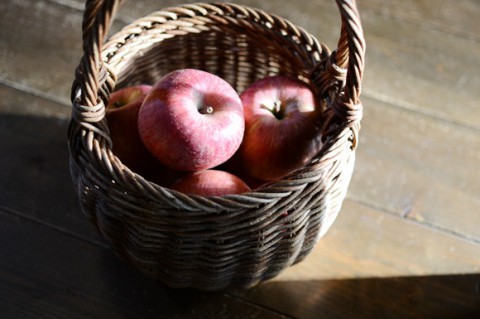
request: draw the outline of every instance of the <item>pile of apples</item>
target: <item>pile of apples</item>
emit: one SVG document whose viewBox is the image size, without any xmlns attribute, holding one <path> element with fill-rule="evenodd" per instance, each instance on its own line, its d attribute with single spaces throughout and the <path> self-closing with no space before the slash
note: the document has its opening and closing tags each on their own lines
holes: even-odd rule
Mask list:
<svg viewBox="0 0 480 319">
<path fill-rule="evenodd" d="M 112 93 L 105 112 L 115 155 L 133 171 L 158 184 L 184 193 L 206 196 L 219 196 L 229 194 L 238 194 L 250 191 L 269 181 L 274 181 L 306 164 L 319 150 L 321 146 L 319 130 L 320 112 L 315 96 L 308 86 L 302 81 L 284 76 L 272 76 L 257 81 L 248 87 L 239 95 L 231 85 L 216 75 L 196 69 L 182 69 L 167 74 L 153 85 L 136 85 L 124 88 Z"/>
</svg>

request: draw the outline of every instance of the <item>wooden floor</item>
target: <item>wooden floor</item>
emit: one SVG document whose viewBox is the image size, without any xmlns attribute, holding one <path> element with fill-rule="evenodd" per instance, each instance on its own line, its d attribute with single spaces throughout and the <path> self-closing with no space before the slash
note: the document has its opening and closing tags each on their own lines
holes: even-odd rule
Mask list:
<svg viewBox="0 0 480 319">
<path fill-rule="evenodd" d="M 119 261 L 81 213 L 69 174 L 66 129 L 70 114 L 69 94 L 74 71 L 81 54 L 80 29 L 83 5 L 81 0 L 1 0 L 0 8 L 0 318 L 38 318 L 291 318 L 311 319 L 328 318 L 480 318 L 480 18 L 480 2 L 476 0 L 359 0 L 368 49 L 362 99 L 365 109 L 355 173 L 342 211 L 331 229 L 305 261 L 289 269 L 276 278 L 246 291 L 236 290 L 212 293 L 170 289 L 143 276 Z M 333 49 L 336 44 L 340 23 L 334 0 L 297 1 L 237 0 L 242 4 L 258 7 L 285 17 L 308 30 Z M 162 7 L 181 4 L 177 1 L 127 0 L 120 12 L 115 28 Z"/>
</svg>

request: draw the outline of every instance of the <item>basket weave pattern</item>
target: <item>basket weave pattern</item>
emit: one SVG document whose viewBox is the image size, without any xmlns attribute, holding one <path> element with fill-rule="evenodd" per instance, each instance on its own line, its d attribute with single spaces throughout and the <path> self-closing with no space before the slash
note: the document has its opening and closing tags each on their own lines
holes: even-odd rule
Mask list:
<svg viewBox="0 0 480 319">
<path fill-rule="evenodd" d="M 143 272 L 173 287 L 193 287 L 210 290 L 228 287 L 248 287 L 277 275 L 283 270 L 305 258 L 335 220 L 345 196 L 353 169 L 362 109 L 359 99 L 365 46 L 355 1 L 337 1 L 342 16 L 342 30 L 337 50 L 332 52 L 304 30 L 279 17 L 255 9 L 233 4 L 197 4 L 165 9 L 139 19 L 104 41 L 119 1 L 87 0 L 83 28 L 84 55 L 77 70 L 72 89 L 72 119 L 68 133 L 71 172 L 82 210 L 103 235 L 118 255 Z M 322 132 L 323 148 L 316 157 L 303 168 L 277 181 L 245 194 L 209 198 L 183 194 L 151 183 L 122 164 L 113 152 L 104 112 L 111 90 L 139 83 L 154 83 L 164 74 L 180 68 L 198 68 L 220 76 L 240 92 L 255 80 L 271 75 L 282 74 L 298 78 L 312 85 L 323 107 Z"/>
</svg>

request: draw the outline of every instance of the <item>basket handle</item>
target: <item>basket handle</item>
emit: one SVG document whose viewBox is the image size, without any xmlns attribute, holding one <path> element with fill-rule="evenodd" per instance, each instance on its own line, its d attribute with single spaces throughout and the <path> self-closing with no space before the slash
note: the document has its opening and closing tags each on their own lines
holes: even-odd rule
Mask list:
<svg viewBox="0 0 480 319">
<path fill-rule="evenodd" d="M 352 123 L 358 122 L 361 117 L 361 107 L 359 99 L 364 66 L 365 44 L 362 28 L 355 0 L 336 0 L 341 16 L 342 23 L 340 39 L 334 57 L 334 68 L 347 69 L 345 82 L 344 93 L 339 95 L 332 108 L 336 116 Z M 123 0 L 87 0 L 82 24 L 83 48 L 83 55 L 77 73 L 77 83 L 80 82 L 81 93 L 80 103 L 85 106 L 98 106 L 98 91 L 100 86 L 99 73 L 105 71 L 101 57 L 101 52 L 104 39 L 108 33 L 116 11 Z"/>
<path fill-rule="evenodd" d="M 101 52 L 104 40 L 110 29 L 115 14 L 117 9 L 124 0 L 86 0 L 85 9 L 82 24 L 83 56 L 80 62 L 79 69 L 77 71 L 77 82 L 80 82 L 81 93 L 80 98 L 80 103 L 85 106 L 94 106 L 98 104 L 98 90 L 100 86 L 100 72 L 105 70 L 103 67 L 103 62 L 101 56 Z M 83 78 L 83 80 L 78 79 L 78 77 Z"/>
<path fill-rule="evenodd" d="M 362 116 L 362 106 L 359 98 L 361 93 L 361 84 L 363 77 L 363 73 L 365 62 L 365 52 L 366 46 L 363 31 L 359 14 L 355 0 L 336 0 L 338 6 L 340 11 L 342 22 L 341 33 L 337 49 L 334 55 L 334 62 L 338 68 L 347 68 L 344 91 L 343 94 L 338 95 L 337 98 L 333 104 L 332 109 L 335 115 L 357 127 Z"/>
</svg>

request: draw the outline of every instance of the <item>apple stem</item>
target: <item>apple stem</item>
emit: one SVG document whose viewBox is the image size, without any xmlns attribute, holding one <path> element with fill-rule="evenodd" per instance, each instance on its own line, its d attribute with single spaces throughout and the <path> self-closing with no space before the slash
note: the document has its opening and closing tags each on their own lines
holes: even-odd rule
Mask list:
<svg viewBox="0 0 480 319">
<path fill-rule="evenodd" d="M 270 107 L 264 104 L 261 104 L 261 108 L 263 108 L 271 112 L 275 117 L 276 118 L 280 120 L 284 117 L 284 114 L 282 110 L 282 102 L 279 100 L 275 100 L 273 104 L 273 107 Z"/>
<path fill-rule="evenodd" d="M 214 112 L 214 108 L 211 106 L 207 106 L 200 108 L 199 111 L 201 114 L 212 114 Z"/>
<path fill-rule="evenodd" d="M 275 114 L 280 114 L 281 108 L 281 101 L 279 100 L 275 100 L 274 105 L 274 110 Z"/>
</svg>

